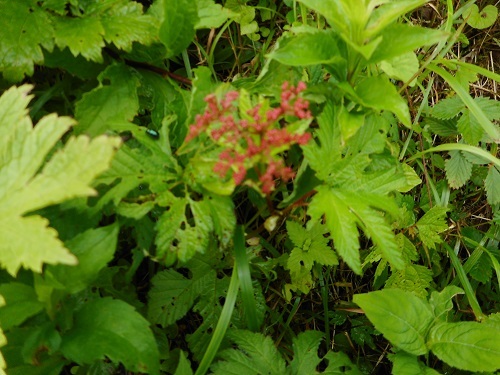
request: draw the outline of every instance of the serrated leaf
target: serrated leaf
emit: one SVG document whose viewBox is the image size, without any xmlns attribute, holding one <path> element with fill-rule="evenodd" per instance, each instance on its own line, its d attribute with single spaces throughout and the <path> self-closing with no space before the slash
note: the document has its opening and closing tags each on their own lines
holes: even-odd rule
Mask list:
<svg viewBox="0 0 500 375">
<path fill-rule="evenodd" d="M 45 272 L 48 279 L 54 278 L 56 282 L 55 287 L 68 290 L 71 293 L 76 293 L 86 288 L 93 281 L 97 278 L 98 274 L 113 258 L 115 252 L 118 239 L 119 226 L 115 224 L 109 226 L 92 229 L 85 231 L 66 243 L 66 245 L 78 259 L 78 264 L 75 266 L 66 266 L 62 265 L 48 266 Z"/>
<path fill-rule="evenodd" d="M 283 64 L 294 66 L 303 66 L 333 63 L 341 59 L 334 33 L 327 30 L 322 30 L 312 33 L 306 32 L 291 36 L 287 36 L 279 40 L 279 47 L 271 52 L 268 57 L 276 60 Z"/>
<path fill-rule="evenodd" d="M 137 89 L 139 85 L 138 79 L 134 76 L 129 68 L 122 64 L 112 64 L 103 72 L 99 76 L 99 86 L 92 90 L 85 93 L 80 100 L 76 103 L 75 112 L 75 117 L 79 122 L 75 129 L 76 134 L 80 134 L 84 133 L 93 136 L 101 134 L 108 130 L 112 129 L 113 125 L 128 124 L 136 115 L 139 108 Z"/>
<path fill-rule="evenodd" d="M 432 117 L 425 117 L 423 121 L 423 126 L 429 126 L 432 132 L 440 136 L 445 137 L 454 136 L 459 134 L 457 128 L 457 119 L 442 120 Z"/>
<path fill-rule="evenodd" d="M 195 27 L 199 20 L 197 6 L 196 2 L 185 0 L 163 0 L 163 6 L 164 18 L 159 30 L 159 38 L 167 49 L 167 58 L 173 57 L 179 54 L 188 47 L 195 35 Z"/>
<path fill-rule="evenodd" d="M 450 187 L 455 188 L 460 188 L 470 179 L 472 171 L 472 165 L 463 155 L 460 151 L 449 151 L 450 159 L 445 160 L 445 166 L 446 176 Z"/>
<path fill-rule="evenodd" d="M 211 371 L 216 375 L 253 375 L 258 374 L 281 375 L 286 373 L 285 368 L 285 362 L 277 350 L 271 338 L 265 336 L 260 333 L 255 333 L 243 330 L 236 330 L 228 333 L 229 339 L 238 346 L 238 349 L 228 349 L 218 353 L 221 360 L 215 363 L 211 367 Z"/>
<path fill-rule="evenodd" d="M 0 130 L 2 149 L 0 155 L 0 236 L 3 240 L 0 246 L 0 263 L 14 276 L 21 266 L 41 273 L 43 263 L 75 264 L 77 260 L 63 245 L 57 238 L 57 231 L 47 227 L 49 221 L 39 216 L 22 216 L 29 212 L 73 198 L 94 195 L 96 191 L 89 186 L 95 177 L 107 168 L 116 149 L 120 144 L 120 140 L 102 136 L 91 141 L 86 137 L 70 138 L 65 147 L 56 152 L 39 173 L 35 175 L 44 161 L 48 152 L 60 137 L 74 123 L 69 119 L 51 115 L 43 118 L 34 129 L 25 108 L 29 100 L 27 93 L 30 87 L 24 86 L 20 88 L 10 88 L 0 99 Z"/>
<path fill-rule="evenodd" d="M 374 324 L 375 328 L 379 331 L 395 346 L 409 353 L 416 355 L 422 355 L 428 352 L 426 345 L 426 338 L 427 332 L 433 319 L 433 315 L 428 304 L 419 298 L 410 293 L 395 289 L 387 289 L 364 294 L 358 294 L 354 296 L 353 301 L 364 310 L 369 320 Z"/>
<path fill-rule="evenodd" d="M 446 316 L 448 312 L 452 310 L 453 306 L 452 299 L 455 295 L 460 294 L 464 294 L 464 292 L 461 288 L 451 285 L 447 285 L 441 292 L 433 291 L 430 296 L 429 301 L 433 313 L 437 320 L 446 321 Z"/>
<path fill-rule="evenodd" d="M 472 322 L 460 322 L 456 323 L 441 323 L 433 327 L 430 332 L 428 342 L 428 346 L 433 353 L 440 359 L 450 365 L 459 369 L 477 372 L 478 371 L 488 371 L 492 372 L 500 369 L 500 328 L 497 326 Z"/>
<path fill-rule="evenodd" d="M 54 30 L 48 14 L 38 6 L 36 0 L 0 0 L 0 23 L 2 25 L 2 43 L 0 43 L 0 70 L 5 78 L 10 81 L 21 81 L 25 75 L 31 76 L 34 71 L 34 64 L 39 64 L 43 62 L 43 53 L 41 47 L 51 50 L 53 47 L 53 42 Z"/>
<path fill-rule="evenodd" d="M 34 289 L 30 286 L 16 282 L 12 282 L 0 285 L 0 294 L 3 299 L 3 304 L 0 308 L 0 325 L 3 330 L 8 330 L 12 327 L 20 325 L 28 318 L 37 314 L 42 311 L 44 306 L 42 302 L 40 302 Z"/>
<path fill-rule="evenodd" d="M 492 205 L 496 204 L 500 202 L 500 173 L 498 169 L 494 166 L 489 166 L 488 174 L 485 180 L 485 187 L 487 195 L 488 204 Z"/>
<path fill-rule="evenodd" d="M 450 119 L 457 116 L 466 109 L 466 107 L 462 100 L 457 96 L 453 96 L 455 97 L 448 98 L 441 100 L 435 105 L 432 108 L 430 112 L 431 116 L 439 119 L 444 120 Z"/>
<path fill-rule="evenodd" d="M 85 304 L 75 315 L 73 328 L 64 335 L 60 350 L 69 359 L 81 364 L 90 364 L 97 360 L 102 360 L 106 357 L 117 363 L 122 362 L 127 370 L 155 374 L 159 374 L 159 354 L 157 344 L 152 332 L 149 327 L 149 322 L 145 319 L 128 304 L 120 300 L 114 300 L 108 297 L 93 300 Z"/>
<path fill-rule="evenodd" d="M 363 374 L 352 362 L 349 357 L 345 353 L 341 352 L 335 352 L 329 351 L 324 357 L 323 359 L 328 362 L 328 366 L 322 374 L 327 375 L 336 375 L 340 374 L 349 375 L 361 375 Z"/>
<path fill-rule="evenodd" d="M 129 2 L 127 3 L 119 3 L 104 13 L 101 18 L 104 40 L 109 44 L 113 43 L 118 48 L 127 51 L 131 51 L 133 42 L 136 42 L 147 45 L 151 43 L 156 37 L 158 25 L 155 18 L 148 15 L 143 15 L 142 5 L 137 2 Z"/>
<path fill-rule="evenodd" d="M 310 331 L 301 332 L 297 337 L 293 339 L 293 347 L 294 357 L 289 367 L 292 374 L 314 374 L 317 367 L 322 359 L 318 357 L 318 348 L 324 336 L 324 334 L 318 331 L 308 330 Z"/>
<path fill-rule="evenodd" d="M 482 126 L 477 120 L 474 115 L 472 115 L 468 109 L 464 109 L 462 116 L 458 119 L 457 126 L 459 132 L 462 133 L 465 142 L 471 145 L 477 145 L 482 138 L 485 133 Z"/>
<path fill-rule="evenodd" d="M 355 92 L 361 99 L 364 106 L 378 110 L 386 110 L 394 113 L 403 124 L 409 127 L 411 126 L 411 120 L 408 107 L 406 102 L 398 93 L 393 84 L 391 84 L 388 78 L 382 75 L 365 78 L 355 88 Z M 385 95 L 379 95 L 382 91 Z"/>
<path fill-rule="evenodd" d="M 203 272 L 195 271 L 191 278 L 187 278 L 176 271 L 171 269 L 160 272 L 155 275 L 152 280 L 152 287 L 148 294 L 148 319 L 157 324 L 166 327 L 174 323 L 185 315 L 194 304 L 199 297 L 201 292 L 211 283 L 216 276 L 215 272 L 208 268 Z"/>
<path fill-rule="evenodd" d="M 326 215 L 326 224 L 334 241 L 335 248 L 338 253 L 356 274 L 361 274 L 361 264 L 359 252 L 359 246 L 358 233 L 356 225 L 356 221 L 346 204 L 329 189 L 323 186 L 319 186 L 317 194 L 313 198 L 309 206 L 308 213 L 313 220 L 321 220 L 322 215 Z"/>
<path fill-rule="evenodd" d="M 433 279 L 433 272 L 426 267 L 413 264 L 409 264 L 402 270 L 392 273 L 385 285 L 386 289 L 394 288 L 410 292 L 421 298 L 426 298 L 428 294 L 427 290 L 430 286 Z"/>
<path fill-rule="evenodd" d="M 99 62 L 103 62 L 101 50 L 105 45 L 102 36 L 104 33 L 104 29 L 98 18 L 90 17 L 86 18 L 57 18 L 55 29 L 55 42 L 59 48 L 63 49 L 67 46 L 74 56 L 81 55 L 87 59 L 92 61 Z"/>
<path fill-rule="evenodd" d="M 428 212 L 417 221 L 416 226 L 419 231 L 419 236 L 423 243 L 431 249 L 435 249 L 435 245 L 442 242 L 442 238 L 438 235 L 448 229 L 448 226 L 446 222 L 446 214 L 448 210 L 446 207 L 434 206 L 436 207 L 431 208 Z"/>
</svg>

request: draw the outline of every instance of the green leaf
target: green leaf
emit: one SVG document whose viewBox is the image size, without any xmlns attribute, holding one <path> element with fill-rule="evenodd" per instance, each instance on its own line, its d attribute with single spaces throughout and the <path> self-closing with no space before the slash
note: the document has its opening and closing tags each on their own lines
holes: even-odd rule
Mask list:
<svg viewBox="0 0 500 375">
<path fill-rule="evenodd" d="M 438 234 L 445 231 L 449 228 L 446 222 L 446 214 L 448 210 L 446 207 L 434 206 L 436 207 L 431 208 L 428 212 L 417 221 L 416 226 L 419 231 L 419 236 L 423 243 L 431 249 L 435 249 L 435 245 L 442 242 L 442 238 Z"/>
<path fill-rule="evenodd" d="M 457 125 L 458 130 L 463 136 L 465 142 L 471 145 L 477 145 L 482 138 L 483 138 L 484 132 L 483 128 L 473 115 L 466 109 L 458 120 Z"/>
<path fill-rule="evenodd" d="M 467 24 L 474 28 L 479 29 L 483 29 L 487 28 L 491 26 L 496 22 L 498 15 L 498 10 L 495 5 L 486 5 L 480 12 L 477 4 L 473 4 L 462 14 L 463 18 L 467 20 Z"/>
<path fill-rule="evenodd" d="M 241 35 L 246 35 L 256 33 L 259 29 L 255 16 L 256 12 L 255 7 L 243 4 L 245 3 L 238 0 L 228 0 L 225 2 L 225 6 L 231 13 L 231 18 L 236 22 L 240 24 L 240 31 Z"/>
<path fill-rule="evenodd" d="M 328 366 L 322 374 L 327 375 L 335 375 L 339 374 L 350 375 L 362 375 L 362 372 L 352 363 L 350 359 L 345 353 L 341 352 L 334 352 L 330 351 L 324 356 L 323 360 L 327 361 Z"/>
<path fill-rule="evenodd" d="M 472 165 L 463 155 L 460 151 L 450 151 L 450 159 L 445 160 L 445 164 L 446 176 L 450 187 L 455 188 L 460 188 L 470 179 L 472 171 Z"/>
<path fill-rule="evenodd" d="M 433 277 L 433 271 L 427 268 L 428 267 L 413 264 L 409 264 L 402 270 L 394 272 L 387 281 L 385 287 L 387 289 L 394 288 L 410 292 L 421 298 L 426 298 L 428 294 L 427 289 L 430 288 Z"/>
<path fill-rule="evenodd" d="M 265 336 L 260 333 L 255 333 L 243 330 L 235 330 L 228 333 L 229 339 L 237 345 L 239 349 L 228 349 L 218 353 L 221 360 L 215 363 L 211 367 L 211 371 L 216 375 L 253 375 L 258 374 L 281 375 L 286 373 L 285 368 L 285 362 L 277 350 L 271 338 Z"/>
<path fill-rule="evenodd" d="M 105 45 L 102 36 L 105 31 L 99 19 L 94 17 L 80 18 L 56 18 L 55 35 L 55 41 L 58 47 L 63 49 L 67 46 L 74 56 L 81 55 L 87 59 L 97 62 L 103 62 L 101 50 Z"/>
<path fill-rule="evenodd" d="M 154 323 L 166 327 L 174 323 L 185 315 L 198 299 L 214 287 L 214 282 L 216 278 L 216 272 L 202 258 L 194 257 L 186 266 L 191 270 L 191 277 L 185 277 L 173 269 L 169 269 L 158 273 L 151 279 L 152 287 L 148 294 L 148 319 Z"/>
<path fill-rule="evenodd" d="M 408 52 L 401 55 L 394 57 L 390 59 L 381 61 L 380 64 L 381 69 L 391 78 L 400 80 L 404 82 L 408 81 L 418 72 L 419 66 L 419 62 L 414 52 Z M 415 83 L 415 79 L 408 84 L 412 87 Z"/>
<path fill-rule="evenodd" d="M 450 119 L 457 116 L 466 109 L 466 107 L 461 99 L 457 96 L 452 96 L 454 97 L 444 99 L 439 101 L 438 103 L 433 106 L 430 112 L 431 116 L 435 117 L 439 119 L 444 120 Z"/>
<path fill-rule="evenodd" d="M 433 311 L 436 320 L 446 321 L 447 316 L 448 312 L 452 310 L 453 306 L 452 299 L 455 295 L 464 294 L 464 292 L 461 288 L 451 285 L 447 285 L 441 292 L 433 291 L 429 299 L 429 302 Z"/>
<path fill-rule="evenodd" d="M 54 154 L 42 169 L 40 173 L 36 174 L 45 160 L 48 152 L 73 123 L 70 119 L 53 115 L 46 116 L 33 128 L 25 108 L 30 98 L 27 94 L 29 90 L 28 85 L 20 88 L 10 88 L 0 99 L 0 156 L 0 237 L 2 241 L 0 245 L 0 262 L 10 274 L 15 275 L 21 266 L 40 273 L 43 263 L 76 265 L 77 260 L 63 245 L 57 238 L 57 232 L 48 226 L 48 220 L 37 215 L 23 216 L 27 213 L 77 197 L 94 195 L 96 191 L 89 186 L 94 178 L 108 168 L 112 157 L 120 143 L 119 139 L 102 136 L 91 141 L 86 137 L 70 138 L 64 147 Z"/>
<path fill-rule="evenodd" d="M 489 166 L 488 174 L 485 180 L 485 187 L 487 195 L 488 204 L 492 205 L 496 204 L 500 202 L 500 173 L 498 169 L 494 166 Z"/>
<path fill-rule="evenodd" d="M 417 26 L 413 26 L 407 23 L 394 23 L 383 30 L 381 34 L 382 38 L 382 42 L 378 46 L 368 61 L 371 63 L 376 63 L 385 60 L 389 60 L 393 58 L 415 50 L 423 46 L 428 46 L 447 39 L 448 34 L 440 30 L 436 30 Z"/>
<path fill-rule="evenodd" d="M 395 289 L 388 289 L 364 294 L 358 294 L 354 296 L 353 301 L 362 308 L 370 321 L 374 324 L 375 328 L 379 331 L 395 346 L 409 353 L 416 355 L 422 355 L 428 352 L 425 339 L 431 323 L 433 319 L 433 315 L 428 304 L 419 298 L 410 293 Z"/>
<path fill-rule="evenodd" d="M 214 28 L 218 28 L 233 14 L 227 8 L 223 8 L 220 4 L 216 4 L 213 0 L 196 0 L 197 4 L 198 14 L 198 21 L 195 26 L 196 29 L 201 29 L 205 28 L 209 29 Z"/>
<path fill-rule="evenodd" d="M 475 322 L 460 322 L 456 323 L 440 323 L 432 328 L 429 335 L 428 346 L 433 353 L 440 359 L 450 365 L 459 369 L 476 372 L 481 371 L 487 371 L 494 372 L 500 368 L 500 326 L 496 325 L 483 324 Z"/>
<path fill-rule="evenodd" d="M 361 99 L 364 106 L 378 110 L 387 110 L 395 114 L 403 124 L 409 127 L 411 126 L 411 120 L 407 104 L 404 100 L 398 93 L 395 87 L 390 82 L 387 77 L 381 75 L 366 78 L 355 87 L 355 92 Z M 384 92 L 384 95 L 379 94 Z"/>
<path fill-rule="evenodd" d="M 35 315 L 42 311 L 44 306 L 42 302 L 40 302 L 34 289 L 27 285 L 16 282 L 9 283 L 0 285 L 0 294 L 2 297 L 3 304 L 0 308 L 0 325 L 3 330 L 9 330 L 11 327 L 18 326 L 30 317 Z"/>
<path fill-rule="evenodd" d="M 47 267 L 45 273 L 47 278 L 54 278 L 56 283 L 55 287 L 68 290 L 71 293 L 76 293 L 86 288 L 90 283 L 96 279 L 100 270 L 106 267 L 108 263 L 112 260 L 115 252 L 118 238 L 119 226 L 115 224 L 106 227 L 102 227 L 85 231 L 66 243 L 66 245 L 78 259 L 78 264 L 74 266 L 57 265 Z"/>
<path fill-rule="evenodd" d="M 167 58 L 173 57 L 179 54 L 189 46 L 195 35 L 195 27 L 199 20 L 197 6 L 196 2 L 185 0 L 163 0 L 163 4 L 164 18 L 159 31 L 159 38 L 167 49 Z"/>
<path fill-rule="evenodd" d="M 393 364 L 392 375 L 439 375 L 440 373 L 431 368 L 428 367 L 420 361 L 419 361 L 417 356 L 408 353 L 401 351 L 394 354 L 387 355 Z"/>
<path fill-rule="evenodd" d="M 300 0 L 301 3 L 325 17 L 329 24 L 341 34 L 348 34 L 350 25 L 350 19 L 347 15 L 349 8 L 345 9 L 346 2 L 341 0 Z"/>
<path fill-rule="evenodd" d="M 303 66 L 333 63 L 341 59 L 334 33 L 329 30 L 321 30 L 314 32 L 306 32 L 291 36 L 287 36 L 279 40 L 279 47 L 270 53 L 268 57 L 276 60 L 283 64 L 294 66 Z"/>
<path fill-rule="evenodd" d="M 112 64 L 103 72 L 99 76 L 99 86 L 92 90 L 85 93 L 80 100 L 76 103 L 75 116 L 79 123 L 75 128 L 75 133 L 80 134 L 84 133 L 93 136 L 99 135 L 109 130 L 114 126 L 122 124 L 128 124 L 137 114 L 139 107 L 137 92 L 139 81 L 125 65 L 119 64 Z"/>
<path fill-rule="evenodd" d="M 184 353 L 181 349 L 179 357 L 179 362 L 175 372 L 174 375 L 193 375 L 193 371 L 192 371 L 190 362 L 189 361 Z"/>
<path fill-rule="evenodd" d="M 34 64 L 39 64 L 43 62 L 42 46 L 48 50 L 52 50 L 54 42 L 53 41 L 54 31 L 48 14 L 40 8 L 35 0 L 22 0 L 16 1 L 4 0 L 0 0 L 0 23 L 2 26 L 2 43 L 0 43 L 0 70 L 5 78 L 10 81 L 21 81 L 25 75 L 31 76 L 34 71 Z"/>
<path fill-rule="evenodd" d="M 73 328 L 64 335 L 60 350 L 68 358 L 80 364 L 90 364 L 97 360 L 101 360 L 107 357 L 116 363 L 121 362 L 127 370 L 155 374 L 159 374 L 159 354 L 157 344 L 147 321 L 128 304 L 120 300 L 114 300 L 108 297 L 93 300 L 87 303 L 75 315 Z"/>
<path fill-rule="evenodd" d="M 297 375 L 304 374 L 314 374 L 317 367 L 321 360 L 318 356 L 318 348 L 324 336 L 324 334 L 318 331 L 308 330 L 310 331 L 301 332 L 297 337 L 293 339 L 293 347 L 294 357 L 290 365 L 290 372 Z"/>
<path fill-rule="evenodd" d="M 313 198 L 309 206 L 308 213 L 312 220 L 320 221 L 322 216 L 326 214 L 326 224 L 334 241 L 335 248 L 338 253 L 354 272 L 361 275 L 361 264 L 359 252 L 359 246 L 358 233 L 356 225 L 356 221 L 346 204 L 331 190 L 323 186 L 317 188 L 317 193 Z"/>
</svg>

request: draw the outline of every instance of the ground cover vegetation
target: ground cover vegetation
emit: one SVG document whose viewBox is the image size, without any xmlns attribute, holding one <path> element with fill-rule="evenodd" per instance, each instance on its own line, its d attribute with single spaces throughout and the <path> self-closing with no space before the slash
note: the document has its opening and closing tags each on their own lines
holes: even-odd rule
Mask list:
<svg viewBox="0 0 500 375">
<path fill-rule="evenodd" d="M 0 263 L 0 373 L 17 374 L 377 374 L 495 374 L 500 368 L 500 161 L 498 157 L 500 108 L 497 89 L 500 77 L 500 37 L 497 5 L 494 1 L 424 0 L 223 0 L 0 0 Z"/>
</svg>

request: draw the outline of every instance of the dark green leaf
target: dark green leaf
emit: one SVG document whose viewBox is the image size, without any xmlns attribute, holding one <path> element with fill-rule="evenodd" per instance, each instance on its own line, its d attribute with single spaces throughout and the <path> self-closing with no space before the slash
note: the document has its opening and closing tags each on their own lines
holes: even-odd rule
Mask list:
<svg viewBox="0 0 500 375">
<path fill-rule="evenodd" d="M 164 19 L 160 27 L 159 34 L 160 39 L 167 49 L 167 58 L 172 57 L 177 55 L 187 48 L 195 36 L 195 27 L 199 20 L 196 2 L 185 0 L 163 0 Z"/>
</svg>

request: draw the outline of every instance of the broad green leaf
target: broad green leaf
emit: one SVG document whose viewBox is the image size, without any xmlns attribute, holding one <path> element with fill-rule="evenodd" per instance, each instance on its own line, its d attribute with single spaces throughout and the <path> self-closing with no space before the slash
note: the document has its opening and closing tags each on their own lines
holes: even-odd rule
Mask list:
<svg viewBox="0 0 500 375">
<path fill-rule="evenodd" d="M 450 365 L 459 369 L 477 372 L 484 371 L 494 372 L 500 368 L 500 325 L 483 324 L 475 322 L 460 322 L 456 323 L 441 323 L 431 328 L 427 345 L 428 344 L 429 349 L 440 359 Z"/>
<path fill-rule="evenodd" d="M 492 205 L 496 204 L 500 202 L 500 173 L 498 169 L 494 166 L 489 166 L 488 174 L 485 180 L 485 187 L 487 195 L 488 204 Z"/>
<path fill-rule="evenodd" d="M 455 295 L 464 294 L 464 292 L 461 288 L 451 285 L 447 285 L 441 292 L 433 291 L 429 299 L 429 302 L 433 311 L 436 320 L 446 321 L 447 316 L 448 312 L 452 310 L 453 306 L 452 299 Z"/>
<path fill-rule="evenodd" d="M 345 3 L 345 1 L 337 0 L 300 0 L 301 3 L 325 17 L 329 24 L 340 33 L 348 34 L 350 25 L 350 20 L 347 16 L 346 11 L 341 3 Z"/>
<path fill-rule="evenodd" d="M 227 8 L 223 8 L 220 4 L 216 4 L 213 0 L 196 0 L 198 13 L 198 21 L 195 26 L 196 29 L 211 28 L 217 28 L 221 26 L 232 14 Z"/>
<path fill-rule="evenodd" d="M 167 58 L 173 57 L 179 54 L 188 47 L 195 35 L 195 27 L 199 20 L 197 6 L 196 2 L 185 0 L 163 0 L 163 4 L 164 18 L 159 31 L 159 38 L 167 49 Z"/>
<path fill-rule="evenodd" d="M 54 30 L 48 14 L 37 5 L 37 1 L 33 0 L 0 0 L 0 23 L 2 26 L 2 41 L 0 44 L 0 70 L 5 78 L 10 81 L 21 81 L 25 75 L 31 76 L 34 71 L 34 64 L 39 64 L 43 62 L 43 56 L 42 47 L 52 51 L 53 43 Z"/>
<path fill-rule="evenodd" d="M 118 124 L 128 124 L 136 115 L 139 108 L 137 89 L 139 82 L 130 69 L 121 64 L 112 64 L 103 72 L 99 76 L 99 86 L 92 90 L 85 93 L 82 97 L 76 104 L 75 113 L 75 117 L 79 122 L 75 129 L 76 134 L 80 134 L 84 133 L 93 136 L 102 134 L 111 129 Z"/>
<path fill-rule="evenodd" d="M 241 330 L 236 330 L 228 333 L 229 339 L 238 346 L 238 349 L 227 349 L 220 352 L 219 355 L 220 360 L 211 366 L 211 371 L 216 375 L 253 375 L 258 374 L 281 375 L 286 373 L 285 366 L 285 362 L 277 350 L 271 338 L 258 333 Z"/>
<path fill-rule="evenodd" d="M 65 289 L 72 293 L 76 293 L 84 289 L 97 278 L 99 271 L 106 266 L 113 258 L 116 248 L 118 238 L 119 226 L 115 224 L 108 226 L 89 230 L 80 234 L 65 244 L 78 259 L 78 264 L 75 266 L 58 265 L 54 266 L 48 266 L 45 272 L 48 279 L 53 278 L 55 282 L 54 287 Z"/>
<path fill-rule="evenodd" d="M 474 28 L 479 29 L 483 29 L 487 28 L 491 26 L 496 22 L 498 15 L 498 10 L 495 5 L 486 5 L 480 12 L 477 4 L 472 4 L 462 16 L 466 20 L 468 24 Z"/>
<path fill-rule="evenodd" d="M 390 59 L 381 61 L 380 64 L 381 69 L 391 78 L 400 80 L 404 82 L 408 82 L 417 72 L 419 68 L 419 62 L 414 52 L 408 52 L 401 55 L 394 57 Z M 409 86 L 414 86 L 415 82 L 415 79 L 409 82 Z"/>
<path fill-rule="evenodd" d="M 57 151 L 37 174 L 48 153 L 60 137 L 73 123 L 70 119 L 51 115 L 45 117 L 33 128 L 25 107 L 29 100 L 28 94 L 29 87 L 11 88 L 0 99 L 0 143 L 3 147 L 0 153 L 0 236 L 0 262 L 10 274 L 15 275 L 21 266 L 41 273 L 43 263 L 76 265 L 77 260 L 75 256 L 69 253 L 57 236 L 57 232 L 48 226 L 48 220 L 39 216 L 23 216 L 27 213 L 74 198 L 95 195 L 95 190 L 89 185 L 95 177 L 107 169 L 116 149 L 121 144 L 119 139 L 102 136 L 91 141 L 86 137 L 70 138 L 64 147 Z"/>
<path fill-rule="evenodd" d="M 427 367 L 425 364 L 418 360 L 418 356 L 410 354 L 403 351 L 396 352 L 398 353 L 387 355 L 393 364 L 392 375 L 439 375 L 440 373 L 431 368 Z"/>
<path fill-rule="evenodd" d="M 328 30 L 322 30 L 311 33 L 306 32 L 295 35 L 282 38 L 279 42 L 279 47 L 270 53 L 268 57 L 276 60 L 283 64 L 295 66 L 303 66 L 334 63 L 342 58 L 339 51 L 335 37 L 335 34 Z"/>
<path fill-rule="evenodd" d="M 357 133 L 360 128 L 364 125 L 365 121 L 365 114 L 357 114 L 346 110 L 345 107 L 341 107 L 341 110 L 338 117 L 338 121 L 341 129 L 342 139 L 344 142 L 348 140 Z"/>
<path fill-rule="evenodd" d="M 353 301 L 362 308 L 370 321 L 374 324 L 375 328 L 379 331 L 395 346 L 409 353 L 416 355 L 422 355 L 428 352 L 426 345 L 426 336 L 433 318 L 432 312 L 428 304 L 424 301 L 410 293 L 395 289 L 387 289 L 385 290 L 372 292 L 365 294 L 358 294 L 354 296 Z"/>
<path fill-rule="evenodd" d="M 348 206 L 343 202 L 342 198 L 338 197 L 333 191 L 324 186 L 317 187 L 317 193 L 313 198 L 309 206 L 308 213 L 313 220 L 321 220 L 322 215 L 326 215 L 326 224 L 334 241 L 335 248 L 338 253 L 354 272 L 361 275 L 361 264 L 359 252 L 359 248 L 358 231 L 356 225 L 356 220 L 350 211 Z"/>
<path fill-rule="evenodd" d="M 245 3 L 238 0 L 227 0 L 225 3 L 225 8 L 231 12 L 231 18 L 236 22 L 240 24 L 240 29 L 241 35 L 246 35 L 258 32 L 259 26 L 255 19 L 256 11 L 255 7 L 247 5 Z"/>
<path fill-rule="evenodd" d="M 174 375 L 193 375 L 193 371 L 192 371 L 190 362 L 186 357 L 186 356 L 182 350 L 180 352 L 179 358 L 179 362 L 175 372 Z"/>
<path fill-rule="evenodd" d="M 365 37 L 370 38 L 378 34 L 394 22 L 400 17 L 414 9 L 419 7 L 430 0 L 399 0 L 398 2 L 381 0 L 382 1 L 370 1 L 369 8 L 375 8 L 371 16 L 365 32 Z M 376 7 L 380 2 L 380 6 Z"/>
<path fill-rule="evenodd" d="M 356 94 L 361 98 L 363 105 L 378 110 L 387 110 L 395 114 L 403 124 L 409 127 L 411 126 L 411 120 L 407 104 L 404 100 L 398 93 L 395 87 L 390 82 L 387 77 L 380 75 L 366 78 L 355 87 Z"/>
<path fill-rule="evenodd" d="M 120 300 L 114 300 L 108 297 L 93 300 L 87 303 L 75 314 L 73 328 L 64 335 L 60 350 L 68 358 L 80 364 L 90 364 L 97 360 L 108 358 L 113 361 L 123 363 L 126 369 L 144 373 L 159 374 L 159 354 L 157 344 L 152 332 L 149 327 L 149 322 L 145 319 L 128 304 Z"/>
<path fill-rule="evenodd" d="M 448 209 L 445 207 L 436 206 L 432 208 L 417 221 L 416 226 L 419 231 L 419 236 L 423 243 L 431 249 L 435 249 L 435 245 L 442 242 L 442 238 L 438 234 L 448 229 L 448 226 L 446 222 L 446 214 Z"/>
<path fill-rule="evenodd" d="M 428 294 L 427 288 L 429 289 L 433 280 L 433 271 L 424 266 L 412 264 L 408 264 L 404 269 L 392 273 L 385 285 L 386 289 L 394 288 L 410 292 L 421 298 L 426 298 Z"/>
<path fill-rule="evenodd" d="M 376 63 L 385 60 L 389 60 L 393 58 L 415 50 L 423 46 L 428 46 L 447 39 L 448 34 L 442 31 L 417 26 L 413 26 L 407 23 L 394 23 L 381 32 L 382 41 L 369 59 L 369 63 Z"/>
<path fill-rule="evenodd" d="M 43 303 L 38 300 L 35 290 L 30 286 L 16 282 L 12 282 L 0 285 L 0 294 L 3 298 L 4 303 L 0 308 L 0 325 L 3 330 L 8 330 L 12 327 L 20 325 L 28 318 L 37 314 L 42 311 L 44 306 Z"/>
<path fill-rule="evenodd" d="M 463 155 L 460 151 L 450 151 L 450 159 L 445 160 L 445 164 L 446 176 L 450 187 L 455 188 L 460 188 L 470 179 L 472 171 L 472 165 Z"/>
<path fill-rule="evenodd" d="M 105 32 L 103 27 L 98 18 L 91 17 L 81 18 L 61 18 L 56 18 L 55 35 L 55 42 L 59 48 L 63 49 L 67 46 L 74 56 L 81 55 L 87 59 L 97 62 L 103 62 L 101 50 L 105 45 L 102 36 Z"/>
</svg>

